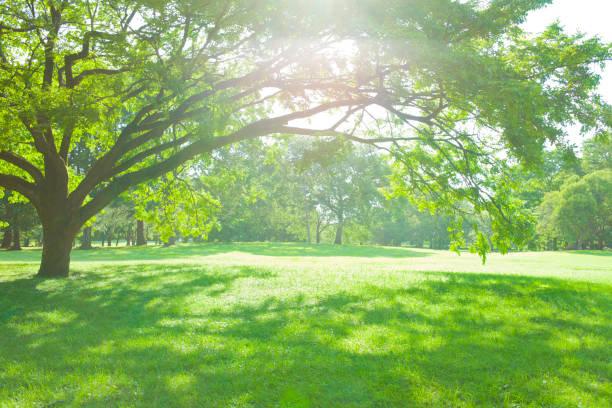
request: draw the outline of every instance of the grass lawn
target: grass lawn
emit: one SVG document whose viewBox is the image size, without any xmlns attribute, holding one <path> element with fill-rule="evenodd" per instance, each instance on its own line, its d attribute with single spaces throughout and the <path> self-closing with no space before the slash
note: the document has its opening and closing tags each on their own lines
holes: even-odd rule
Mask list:
<svg viewBox="0 0 612 408">
<path fill-rule="evenodd" d="M 438 251 L 372 247 L 256 243 L 231 245 L 189 245 L 170 248 L 123 248 L 73 252 L 73 277 L 65 280 L 33 280 L 40 251 L 0 252 L 0 407 L 150 407 L 588 407 L 599 408 L 612 407 L 612 252 L 517 253 L 505 257 L 493 255 L 484 267 L 474 255 Z"/>
</svg>

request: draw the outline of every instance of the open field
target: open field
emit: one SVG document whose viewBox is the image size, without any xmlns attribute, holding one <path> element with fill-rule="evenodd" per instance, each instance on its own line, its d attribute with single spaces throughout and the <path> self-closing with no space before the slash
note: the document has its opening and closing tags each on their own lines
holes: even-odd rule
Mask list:
<svg viewBox="0 0 612 408">
<path fill-rule="evenodd" d="M 374 247 L 258 243 L 229 245 L 191 245 L 168 248 L 115 248 L 73 252 L 73 278 L 62 280 L 33 280 L 40 251 L 0 252 L 0 407 L 39 407 L 54 403 L 54 407 L 481 407 L 612 407 L 612 251 L 517 253 L 503 257 L 493 254 L 484 267 L 476 256 L 439 251 Z"/>
</svg>

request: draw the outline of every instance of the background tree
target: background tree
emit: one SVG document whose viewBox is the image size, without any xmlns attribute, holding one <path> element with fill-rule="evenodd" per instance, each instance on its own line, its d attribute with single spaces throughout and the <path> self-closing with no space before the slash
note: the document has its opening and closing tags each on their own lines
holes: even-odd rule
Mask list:
<svg viewBox="0 0 612 408">
<path fill-rule="evenodd" d="M 134 227 L 134 209 L 132 204 L 121 199 L 117 199 L 100 214 L 97 216 L 93 225 L 94 237 L 100 240 L 103 247 L 105 243 L 110 247 L 115 240 L 115 246 L 117 246 L 120 240 L 126 238 L 126 244 L 129 245 L 129 240 L 128 236 Z"/>
<path fill-rule="evenodd" d="M 357 151 L 349 145 L 341 146 L 342 152 L 336 151 L 332 146 L 332 151 L 322 155 L 324 149 L 316 149 L 314 155 L 311 151 L 312 162 L 310 166 L 315 167 L 316 181 L 312 187 L 312 202 L 315 207 L 324 214 L 325 219 L 334 220 L 335 228 L 334 244 L 342 244 L 343 233 L 346 227 L 353 223 L 367 224 L 369 218 L 366 214 L 374 207 L 380 206 L 380 202 L 383 198 L 378 189 L 382 187 L 385 171 L 383 162 L 373 149 Z"/>
<path fill-rule="evenodd" d="M 541 211 L 551 215 L 546 218 L 568 243 L 572 243 L 574 247 L 583 249 L 587 247 L 603 249 L 604 245 L 611 244 L 612 232 L 612 170 L 601 170 L 589 174 L 581 179 L 577 177 L 568 179 L 562 186 L 559 192 L 553 192 L 545 201 L 545 205 Z"/>
<path fill-rule="evenodd" d="M 2 238 L 1 249 L 21 250 L 22 245 L 29 246 L 31 235 L 34 231 L 37 225 L 37 219 L 34 207 L 19 196 L 9 193 L 0 198 L 0 223 L 5 224 Z"/>
<path fill-rule="evenodd" d="M 582 168 L 585 173 L 590 173 L 599 170 L 612 169 L 612 143 L 609 139 L 599 140 L 595 138 L 590 138 L 592 139 L 585 140 L 582 146 L 582 153 L 581 162 Z"/>
<path fill-rule="evenodd" d="M 304 239 L 307 235 L 303 221 L 303 187 L 297 178 L 290 157 L 290 152 L 284 139 L 279 139 L 273 142 L 256 140 L 244 142 L 220 151 L 214 155 L 212 163 L 205 176 L 212 195 L 218 198 L 220 206 L 217 218 L 220 228 L 211 232 L 209 239 L 227 241 L 296 241 Z"/>
</svg>

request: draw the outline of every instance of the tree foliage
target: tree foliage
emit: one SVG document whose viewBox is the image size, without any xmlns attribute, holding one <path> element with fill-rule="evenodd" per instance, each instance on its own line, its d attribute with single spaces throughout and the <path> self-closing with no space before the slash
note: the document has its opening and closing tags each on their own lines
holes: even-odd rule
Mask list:
<svg viewBox="0 0 612 408">
<path fill-rule="evenodd" d="M 550 235 L 556 236 L 579 248 L 588 246 L 593 247 L 594 242 L 601 250 L 606 243 L 612 244 L 612 169 L 594 171 L 582 178 L 575 176 L 566 180 L 559 191 L 555 191 L 547 194 L 541 207 L 542 217 L 542 229 Z"/>
</svg>

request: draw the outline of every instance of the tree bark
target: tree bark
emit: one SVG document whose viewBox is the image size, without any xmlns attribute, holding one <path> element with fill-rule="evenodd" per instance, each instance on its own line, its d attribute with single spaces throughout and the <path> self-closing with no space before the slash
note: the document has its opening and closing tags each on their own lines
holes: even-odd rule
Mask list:
<svg viewBox="0 0 612 408">
<path fill-rule="evenodd" d="M 43 225 L 43 248 L 40 268 L 37 276 L 47 278 L 56 278 L 67 277 L 69 273 L 70 256 L 72 248 L 72 243 L 76 233 L 71 231 L 64 223 L 57 222 L 50 225 Z"/>
<path fill-rule="evenodd" d="M 21 243 L 20 232 L 18 228 L 14 228 L 13 231 L 12 244 L 10 248 L 10 250 L 21 250 Z"/>
<path fill-rule="evenodd" d="M 341 245 L 342 243 L 343 222 L 342 218 L 341 217 L 338 222 L 334 243 L 334 244 Z"/>
<path fill-rule="evenodd" d="M 323 233 L 325 229 L 334 224 L 325 224 L 320 214 L 317 214 L 316 225 L 316 232 L 315 236 L 316 240 L 316 244 L 320 244 Z"/>
<path fill-rule="evenodd" d="M 85 227 L 83 230 L 81 241 L 80 249 L 85 250 L 93 249 L 92 248 L 92 227 Z"/>
<path fill-rule="evenodd" d="M 309 213 L 308 197 L 306 184 L 304 182 L 303 186 L 304 198 L 305 221 L 305 225 L 307 233 L 307 243 L 311 245 L 311 234 L 310 230 Z"/>
<path fill-rule="evenodd" d="M 147 244 L 146 239 L 144 232 L 144 221 L 140 220 L 137 220 L 136 237 L 136 245 L 139 246 L 144 246 Z"/>
<path fill-rule="evenodd" d="M 171 236 L 168 240 L 168 241 L 164 243 L 164 247 L 168 247 L 174 245 L 175 245 L 176 239 L 176 237 L 175 236 Z"/>
<path fill-rule="evenodd" d="M 10 248 L 12 239 L 12 231 L 9 227 L 4 230 L 4 234 L 1 246 L 2 249 L 6 249 Z"/>
</svg>

